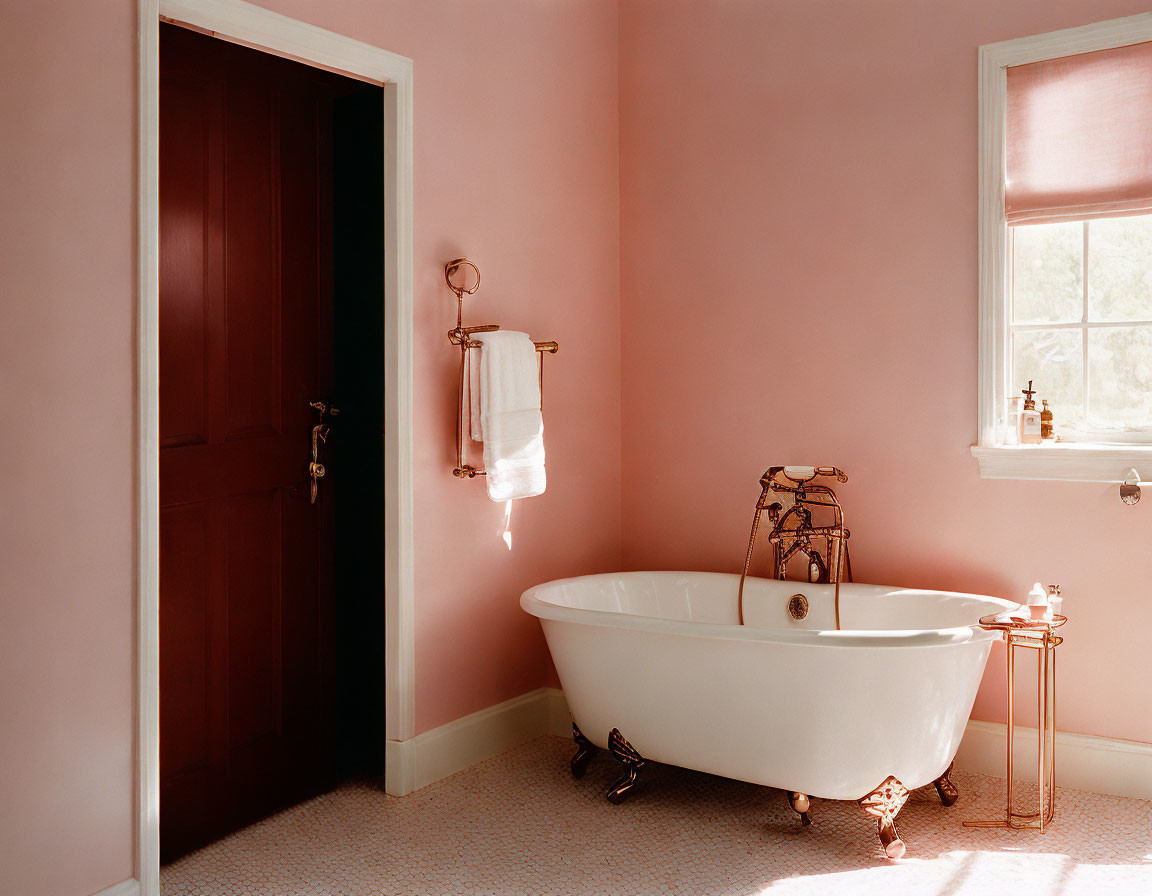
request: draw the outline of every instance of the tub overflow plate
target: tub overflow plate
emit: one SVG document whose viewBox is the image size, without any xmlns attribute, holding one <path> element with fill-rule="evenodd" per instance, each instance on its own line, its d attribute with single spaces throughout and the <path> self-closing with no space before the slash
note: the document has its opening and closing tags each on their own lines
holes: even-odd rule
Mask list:
<svg viewBox="0 0 1152 896">
<path fill-rule="evenodd" d="M 791 596 L 788 603 L 788 611 L 791 618 L 798 621 L 803 619 L 807 616 L 809 607 L 807 598 L 802 594 L 797 593 Z"/>
</svg>

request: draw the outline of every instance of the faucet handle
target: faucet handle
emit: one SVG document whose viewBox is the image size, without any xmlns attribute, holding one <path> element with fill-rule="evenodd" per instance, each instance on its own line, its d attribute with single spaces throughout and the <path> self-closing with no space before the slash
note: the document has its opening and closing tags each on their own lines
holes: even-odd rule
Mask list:
<svg viewBox="0 0 1152 896">
<path fill-rule="evenodd" d="M 785 466 L 771 469 L 777 471 L 782 471 L 785 477 L 794 482 L 801 483 L 807 483 L 821 476 L 834 476 L 839 482 L 845 482 L 849 479 L 844 472 L 834 466 Z"/>
<path fill-rule="evenodd" d="M 788 465 L 789 466 L 772 466 L 763 475 L 759 481 L 766 491 L 762 497 L 763 502 L 769 488 L 773 491 L 793 491 L 797 488 L 803 486 L 821 476 L 832 476 L 842 483 L 848 481 L 848 475 L 838 468 L 831 466 L 824 467 Z M 786 480 L 796 485 L 791 486 L 784 483 L 775 481 L 781 473 Z"/>
</svg>

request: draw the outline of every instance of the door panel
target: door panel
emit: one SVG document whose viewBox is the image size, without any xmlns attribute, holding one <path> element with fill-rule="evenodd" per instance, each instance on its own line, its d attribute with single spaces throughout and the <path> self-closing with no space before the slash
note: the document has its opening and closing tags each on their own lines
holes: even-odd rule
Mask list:
<svg viewBox="0 0 1152 896">
<path fill-rule="evenodd" d="M 261 737 L 276 737 L 282 733 L 281 688 L 282 662 L 281 489 L 270 490 L 226 498 L 229 719 L 229 748 L 244 746 Z"/>
<path fill-rule="evenodd" d="M 212 126 L 213 117 L 219 114 L 220 98 L 216 86 L 196 77 L 180 78 L 174 74 L 164 79 L 160 129 L 165 136 L 164 162 L 160 170 L 160 242 L 161 280 L 164 285 L 164 326 L 160 332 L 160 378 L 165 390 L 160 407 L 160 437 L 162 447 L 208 441 L 208 327 L 212 244 L 209 237 L 220 211 L 205 200 L 219 192 L 222 171 L 218 148 L 209 137 L 220 129 Z"/>
<path fill-rule="evenodd" d="M 163 576 L 165 625 L 171 631 L 179 631 L 180 637 L 166 640 L 167 655 L 161 669 L 161 728 L 170 732 L 178 722 L 185 736 L 165 741 L 165 774 L 175 774 L 209 762 L 209 686 L 207 661 L 211 628 L 208 568 L 208 507 L 206 501 L 164 508 L 160 515 L 161 561 Z"/>
<path fill-rule="evenodd" d="M 330 713 L 332 498 L 322 486 L 317 504 L 310 504 L 307 474 L 314 413 L 308 402 L 329 397 L 332 388 L 331 123 L 333 98 L 348 90 L 340 77 L 165 24 L 161 28 L 160 160 L 161 852 L 166 861 L 276 809 L 324 790 L 333 780 Z"/>
<path fill-rule="evenodd" d="M 225 343 L 226 438 L 235 438 L 256 433 L 280 433 L 281 390 L 281 300 L 280 251 L 283 232 L 278 188 L 281 183 L 279 136 L 278 91 L 265 84 L 239 84 L 235 78 L 228 86 L 227 126 L 225 135 L 227 158 L 225 251 L 227 260 L 226 274 Z M 291 307 L 288 314 L 303 313 L 303 308 Z M 314 279 L 310 285 L 314 295 L 316 286 Z"/>
</svg>

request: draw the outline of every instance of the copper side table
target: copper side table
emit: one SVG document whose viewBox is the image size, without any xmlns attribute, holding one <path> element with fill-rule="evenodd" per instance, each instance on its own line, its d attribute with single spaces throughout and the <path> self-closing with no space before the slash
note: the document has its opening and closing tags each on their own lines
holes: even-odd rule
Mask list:
<svg viewBox="0 0 1152 896">
<path fill-rule="evenodd" d="M 995 827 L 1043 831 L 1053 818 L 1055 805 L 1055 650 L 1064 640 L 1053 631 L 1067 621 L 1067 616 L 1056 614 L 1049 620 L 1020 620 L 998 621 L 995 615 L 982 617 L 979 623 L 985 630 L 1002 632 L 1006 648 L 1007 722 L 1006 774 L 1007 805 L 1004 817 L 997 819 L 962 822 L 966 827 Z M 1013 806 L 1014 718 L 1015 651 L 1016 647 L 1037 650 L 1037 710 L 1038 732 L 1037 765 L 1037 812 L 1015 812 Z"/>
</svg>

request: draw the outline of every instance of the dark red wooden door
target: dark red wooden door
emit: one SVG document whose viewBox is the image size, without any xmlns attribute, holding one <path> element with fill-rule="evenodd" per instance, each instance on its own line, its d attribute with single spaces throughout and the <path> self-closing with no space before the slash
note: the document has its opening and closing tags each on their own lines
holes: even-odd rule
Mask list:
<svg viewBox="0 0 1152 896">
<path fill-rule="evenodd" d="M 308 402 L 327 397 L 331 388 L 331 131 L 332 75 L 171 26 L 161 27 L 160 157 L 161 831 L 165 861 L 275 809 L 324 790 L 331 778 L 326 692 L 332 672 L 326 649 L 331 607 L 331 500 L 321 479 L 318 501 L 310 504 L 308 477 L 311 429 L 318 417 Z"/>
</svg>

